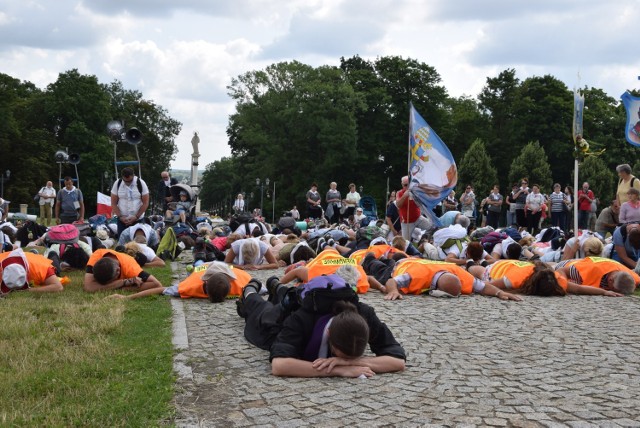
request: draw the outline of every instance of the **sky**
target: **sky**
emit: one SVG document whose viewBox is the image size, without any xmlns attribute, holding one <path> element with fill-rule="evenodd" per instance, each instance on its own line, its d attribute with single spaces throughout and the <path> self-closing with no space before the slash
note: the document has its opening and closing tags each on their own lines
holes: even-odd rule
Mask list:
<svg viewBox="0 0 640 428">
<path fill-rule="evenodd" d="M 144 98 L 164 107 L 170 116 L 184 124 L 176 140 L 178 150 L 172 169 L 190 169 L 193 132 L 200 133 L 199 169 L 230 154 L 226 132 L 229 117 L 236 109 L 227 92 L 231 79 L 249 71 L 261 70 L 274 63 L 295 60 L 312 66 L 339 65 L 340 57 L 360 56 L 371 60 L 385 55 L 416 59 L 435 68 L 450 96 L 477 96 L 489 77 L 495 77 L 503 70 L 514 68 L 519 79 L 550 74 L 564 82 L 569 87 L 596 87 L 617 99 L 625 90 L 639 88 L 640 56 L 632 47 L 640 32 L 640 9 L 636 0 L 374 0 L 84 0 L 0 0 L 0 72 L 44 88 L 64 72 L 76 68 L 81 74 L 96 75 L 102 84 L 120 80 L 126 89 L 140 91 Z"/>
</svg>

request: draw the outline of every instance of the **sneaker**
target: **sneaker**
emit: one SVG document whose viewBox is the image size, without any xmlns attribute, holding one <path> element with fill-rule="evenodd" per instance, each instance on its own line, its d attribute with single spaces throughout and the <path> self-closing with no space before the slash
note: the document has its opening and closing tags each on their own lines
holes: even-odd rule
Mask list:
<svg viewBox="0 0 640 428">
<path fill-rule="evenodd" d="M 471 267 L 475 265 L 475 264 L 474 260 L 470 259 L 466 262 L 466 268 L 467 270 Z"/>
<path fill-rule="evenodd" d="M 257 294 L 259 293 L 261 286 L 259 282 L 255 280 L 251 280 L 243 289 L 240 297 L 236 301 L 236 310 L 238 315 L 242 318 L 246 318 L 248 314 L 247 314 L 245 306 L 245 301 L 246 297 L 250 294 L 249 291 L 253 292 Z"/>
<path fill-rule="evenodd" d="M 336 246 L 335 245 L 335 243 L 334 239 L 331 238 L 327 240 L 326 245 L 332 247 Z"/>
<path fill-rule="evenodd" d="M 321 238 L 318 239 L 316 249 L 316 253 L 320 253 L 324 248 L 326 244 L 326 243 L 325 239 L 321 237 Z"/>
<path fill-rule="evenodd" d="M 279 278 L 276 276 L 272 276 L 266 280 L 266 286 L 268 293 L 269 297 L 269 301 L 271 301 L 279 284 L 280 284 Z"/>
<path fill-rule="evenodd" d="M 244 304 L 244 300 L 240 298 L 236 300 L 236 309 L 238 316 L 242 318 L 246 318 L 248 314 L 247 313 Z"/>
</svg>

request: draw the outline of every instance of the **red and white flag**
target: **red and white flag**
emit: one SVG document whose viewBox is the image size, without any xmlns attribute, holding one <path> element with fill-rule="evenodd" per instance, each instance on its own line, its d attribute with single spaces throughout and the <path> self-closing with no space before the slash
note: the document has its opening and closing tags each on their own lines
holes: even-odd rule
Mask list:
<svg viewBox="0 0 640 428">
<path fill-rule="evenodd" d="M 111 198 L 107 195 L 97 191 L 97 214 L 102 214 L 109 218 L 111 217 L 111 211 L 112 213 L 111 204 Z"/>
</svg>

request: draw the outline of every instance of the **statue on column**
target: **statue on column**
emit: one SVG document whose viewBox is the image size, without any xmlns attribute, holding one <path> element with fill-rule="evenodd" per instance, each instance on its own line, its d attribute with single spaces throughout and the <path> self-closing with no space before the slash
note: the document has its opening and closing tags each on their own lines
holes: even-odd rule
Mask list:
<svg viewBox="0 0 640 428">
<path fill-rule="evenodd" d="M 199 155 L 198 145 L 200 141 L 197 131 L 193 133 L 195 134 L 194 135 L 191 140 L 191 143 L 193 147 L 193 155 Z"/>
</svg>

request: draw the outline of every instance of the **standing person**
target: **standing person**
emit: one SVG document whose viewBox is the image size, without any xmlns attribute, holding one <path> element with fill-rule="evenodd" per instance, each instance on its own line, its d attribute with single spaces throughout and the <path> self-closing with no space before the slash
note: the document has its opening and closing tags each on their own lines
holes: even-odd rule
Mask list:
<svg viewBox="0 0 640 428">
<path fill-rule="evenodd" d="M 549 196 L 550 203 L 551 221 L 551 225 L 554 227 L 558 227 L 566 232 L 566 207 L 569 202 L 566 197 L 566 196 L 561 190 L 561 186 L 559 183 L 555 183 L 553 188 L 553 192 Z"/>
<path fill-rule="evenodd" d="M 169 209 L 168 203 L 173 202 L 173 198 L 170 189 L 172 185 L 178 184 L 177 179 L 173 178 L 168 171 L 161 171 L 161 179 L 158 183 L 157 187 L 156 198 L 159 204 L 161 204 L 163 214 Z"/>
<path fill-rule="evenodd" d="M 588 229 L 589 218 L 591 211 L 592 203 L 595 199 L 595 195 L 589 188 L 589 182 L 583 182 L 582 189 L 578 191 L 578 221 L 579 229 L 584 230 Z"/>
<path fill-rule="evenodd" d="M 518 191 L 519 188 L 518 184 L 513 184 L 511 192 L 505 200 L 508 206 L 508 209 L 506 215 L 506 226 L 509 227 L 517 223 L 516 216 L 516 200 L 515 195 Z"/>
<path fill-rule="evenodd" d="M 618 199 L 614 199 L 609 207 L 604 208 L 601 212 L 596 222 L 596 232 L 600 234 L 602 238 L 606 238 L 608 233 L 613 234 L 617 225 L 619 222 L 619 218 L 620 206 L 617 200 Z"/>
<path fill-rule="evenodd" d="M 361 198 L 360 194 L 356 190 L 356 185 L 353 183 L 349 183 L 349 191 L 343 201 L 346 207 L 344 214 L 342 216 L 343 218 L 347 218 L 355 213 L 355 210 L 358 205 Z"/>
<path fill-rule="evenodd" d="M 616 192 L 616 198 L 621 206 L 625 202 L 627 201 L 627 193 L 630 188 L 634 188 L 640 190 L 640 179 L 636 178 L 632 173 L 631 168 L 629 164 L 621 164 L 616 167 L 616 171 L 619 177 L 619 180 Z"/>
<path fill-rule="evenodd" d="M 233 209 L 236 214 L 245 210 L 245 205 L 244 196 L 240 193 L 239 193 L 236 198 L 234 202 Z"/>
<path fill-rule="evenodd" d="M 488 207 L 487 217 L 486 224 L 496 229 L 498 228 L 499 220 L 503 201 L 503 197 L 499 192 L 499 185 L 494 185 L 490 194 L 486 199 L 485 203 Z"/>
<path fill-rule="evenodd" d="M 414 201 L 408 190 L 409 182 L 408 175 L 401 178 L 402 189 L 396 193 L 396 203 L 400 217 L 402 235 L 407 241 L 411 241 L 412 234 L 415 227 L 415 223 L 419 218 L 421 214 L 420 208 Z"/>
<path fill-rule="evenodd" d="M 474 217 L 476 198 L 475 200 L 475 195 L 473 191 L 473 188 L 470 184 L 466 186 L 464 193 L 460 196 L 461 212 L 466 216 L 470 218 Z"/>
<path fill-rule="evenodd" d="M 46 185 L 40 189 L 39 195 L 40 219 L 41 224 L 45 226 L 49 226 L 53 224 L 52 216 L 53 208 L 56 202 L 56 191 L 53 186 L 51 181 L 47 181 Z"/>
<path fill-rule="evenodd" d="M 527 214 L 528 232 L 535 235 L 539 227 L 539 224 L 542 213 L 542 206 L 545 202 L 544 196 L 540 192 L 539 184 L 534 184 L 532 187 L 532 192 L 527 195 L 525 207 Z"/>
<path fill-rule="evenodd" d="M 76 221 L 84 219 L 84 213 L 85 211 L 82 192 L 74 186 L 72 178 L 68 176 L 64 178 L 64 187 L 58 192 L 56 197 L 55 214 L 57 224 L 70 224 Z"/>
<path fill-rule="evenodd" d="M 564 190 L 565 198 L 568 202 L 566 205 L 567 208 L 565 209 L 566 215 L 566 226 L 565 230 L 568 231 L 572 230 L 573 222 L 573 216 L 574 198 L 573 189 L 571 185 L 567 185 Z"/>
<path fill-rule="evenodd" d="M 640 191 L 634 188 L 630 188 L 627 193 L 628 200 L 621 205 L 619 213 L 619 222 L 623 224 L 630 223 L 640 223 Z"/>
<path fill-rule="evenodd" d="M 7 218 L 8 214 L 9 206 L 9 201 L 5 200 L 1 197 L 0 198 L 0 223 L 5 222 Z"/>
<path fill-rule="evenodd" d="M 330 182 L 330 188 L 327 192 L 325 197 L 327 205 L 326 214 L 327 219 L 330 224 L 338 223 L 340 218 L 341 200 L 341 195 L 337 188 L 337 182 Z"/>
<path fill-rule="evenodd" d="M 396 204 L 395 197 L 395 192 L 392 192 L 394 200 L 390 200 L 386 208 L 385 221 L 389 229 L 389 232 L 387 236 L 387 240 L 390 241 L 396 236 L 401 235 L 401 225 L 399 212 Z"/>
<path fill-rule="evenodd" d="M 311 186 L 310 190 L 306 193 L 307 211 L 307 217 L 311 219 L 320 219 L 322 215 L 321 198 L 317 190 L 317 185 L 314 181 Z"/>
<path fill-rule="evenodd" d="M 120 179 L 116 180 L 111 190 L 111 205 L 114 216 L 117 216 L 117 232 L 118 236 L 128 227 L 141 221 L 149 205 L 149 191 L 145 182 L 135 175 L 132 168 L 127 167 L 122 170 Z"/>
<path fill-rule="evenodd" d="M 525 212 L 526 199 L 530 192 L 528 185 L 528 179 L 524 178 L 521 181 L 520 186 L 514 196 L 516 201 L 515 205 L 516 215 L 516 222 L 519 227 L 527 227 L 528 225 Z"/>
<path fill-rule="evenodd" d="M 458 203 L 455 197 L 455 192 L 452 188 L 446 198 L 442 201 L 442 214 L 443 214 L 449 211 L 453 211 L 457 210 Z"/>
<path fill-rule="evenodd" d="M 291 216 L 294 220 L 298 221 L 300 220 L 300 216 L 299 211 L 298 211 L 296 206 L 294 205 L 290 212 Z"/>
</svg>

